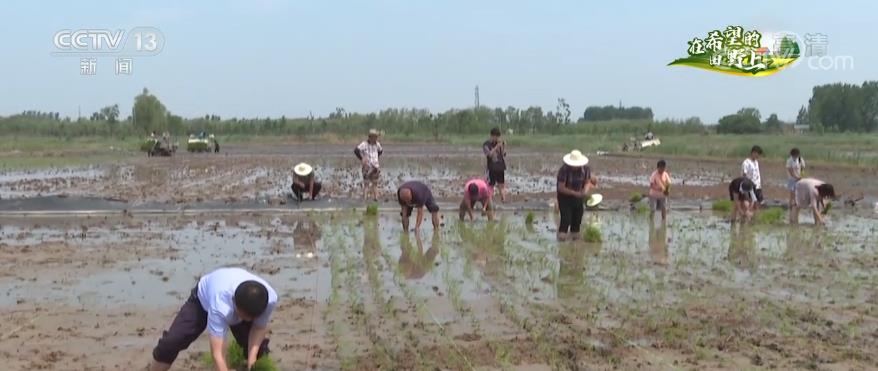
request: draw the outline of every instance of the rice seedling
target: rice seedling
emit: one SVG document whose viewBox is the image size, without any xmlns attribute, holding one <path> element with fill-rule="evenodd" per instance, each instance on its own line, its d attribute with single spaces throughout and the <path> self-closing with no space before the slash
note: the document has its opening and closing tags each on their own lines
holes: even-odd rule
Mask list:
<svg viewBox="0 0 878 371">
<path fill-rule="evenodd" d="M 722 212 L 729 212 L 733 209 L 733 204 L 731 200 L 727 200 L 723 199 L 724 200 L 718 200 L 714 201 L 712 205 L 712 209 L 713 211 Z"/>
<path fill-rule="evenodd" d="M 756 214 L 755 221 L 760 224 L 778 224 L 783 221 L 784 211 L 781 207 L 771 207 L 766 209 L 765 209 Z"/>
<path fill-rule="evenodd" d="M 365 215 L 370 216 L 377 216 L 378 214 L 378 204 L 376 203 L 372 203 L 367 206 L 365 213 Z"/>
<path fill-rule="evenodd" d="M 601 230 L 595 225 L 589 224 L 585 228 L 583 235 L 583 239 L 587 242 L 592 243 L 598 243 L 603 242 L 603 238 Z"/>
<path fill-rule="evenodd" d="M 525 219 L 525 223 L 528 225 L 532 225 L 534 223 L 535 217 L 534 213 L 531 211 L 532 212 L 528 212 Z"/>
<path fill-rule="evenodd" d="M 638 203 L 643 200 L 644 196 L 642 193 L 638 192 L 632 192 L 629 198 L 629 202 L 632 203 Z"/>
<path fill-rule="evenodd" d="M 244 355 L 244 349 L 232 338 L 229 343 L 226 358 L 226 362 L 230 369 L 236 369 L 246 367 L 247 363 L 247 359 Z M 278 371 L 279 369 L 276 363 L 268 354 L 258 359 L 249 370 L 254 371 Z M 213 357 L 210 352 L 203 352 L 201 359 L 202 362 L 206 367 L 213 368 L 215 363 Z"/>
<path fill-rule="evenodd" d="M 824 207 L 822 211 L 823 216 L 824 215 L 828 215 L 833 206 L 832 202 L 827 202 Z"/>
</svg>

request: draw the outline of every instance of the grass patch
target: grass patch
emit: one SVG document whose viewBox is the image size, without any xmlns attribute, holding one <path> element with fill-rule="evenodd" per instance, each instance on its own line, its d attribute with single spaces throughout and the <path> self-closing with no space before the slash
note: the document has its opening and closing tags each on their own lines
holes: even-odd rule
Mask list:
<svg viewBox="0 0 878 371">
<path fill-rule="evenodd" d="M 528 214 L 526 216 L 525 223 L 529 225 L 533 224 L 535 219 L 535 216 L 533 212 L 528 212 Z"/>
<path fill-rule="evenodd" d="M 600 229 L 594 225 L 590 224 L 585 227 L 583 234 L 583 238 L 585 242 L 594 243 L 599 243 L 603 241 L 602 233 Z"/>
<path fill-rule="evenodd" d="M 727 200 L 723 199 L 724 200 L 718 200 L 713 202 L 712 206 L 712 210 L 714 211 L 721 212 L 731 212 L 731 211 L 733 207 L 733 203 L 731 200 Z"/>
<path fill-rule="evenodd" d="M 226 358 L 227 366 L 231 369 L 236 369 L 246 367 L 247 363 L 247 359 L 244 355 L 244 351 L 240 345 L 232 338 L 229 343 Z M 257 359 L 250 371 L 276 371 L 280 370 L 273 359 L 267 355 Z M 210 352 L 203 352 L 201 359 L 203 364 L 212 369 L 214 366 L 214 361 Z"/>
<path fill-rule="evenodd" d="M 378 204 L 376 203 L 370 203 L 366 208 L 365 215 L 370 216 L 377 216 L 378 214 Z"/>
<path fill-rule="evenodd" d="M 778 224 L 782 222 L 784 214 L 784 209 L 777 207 L 771 207 L 761 211 L 757 213 L 755 217 L 755 221 L 760 224 Z"/>
</svg>

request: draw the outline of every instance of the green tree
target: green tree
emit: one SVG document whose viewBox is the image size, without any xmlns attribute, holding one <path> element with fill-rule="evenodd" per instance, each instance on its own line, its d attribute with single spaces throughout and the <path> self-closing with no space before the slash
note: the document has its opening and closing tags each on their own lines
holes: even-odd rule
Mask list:
<svg viewBox="0 0 878 371">
<path fill-rule="evenodd" d="M 776 114 L 772 113 L 769 117 L 764 123 L 764 127 L 765 131 L 774 133 L 778 133 L 782 131 L 782 122 L 778 118 Z"/>
<path fill-rule="evenodd" d="M 743 108 L 734 114 L 725 116 L 720 119 L 716 128 L 717 133 L 726 134 L 751 134 L 761 132 L 763 128 L 760 122 L 760 114 L 758 110 L 754 108 Z"/>
<path fill-rule="evenodd" d="M 807 108 L 804 106 L 802 106 L 799 111 L 797 116 L 795 125 L 800 126 L 805 126 L 809 125 L 809 116 Z"/>
<path fill-rule="evenodd" d="M 166 107 L 153 95 L 149 94 L 148 90 L 144 88 L 141 94 L 135 97 L 133 120 L 133 125 L 138 132 L 146 134 L 152 131 L 160 133 L 165 131 L 169 131 L 167 111 Z"/>
</svg>

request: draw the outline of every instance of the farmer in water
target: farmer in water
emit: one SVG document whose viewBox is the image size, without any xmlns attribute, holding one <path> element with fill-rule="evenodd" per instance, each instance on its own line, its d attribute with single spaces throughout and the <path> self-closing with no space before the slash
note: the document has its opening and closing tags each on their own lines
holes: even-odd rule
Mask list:
<svg viewBox="0 0 878 371">
<path fill-rule="evenodd" d="M 244 351 L 248 369 L 256 362 L 257 358 L 268 353 L 268 321 L 278 301 L 277 293 L 265 280 L 243 269 L 230 267 L 218 269 L 202 277 L 193 289 L 189 298 L 179 311 L 168 330 L 164 332 L 153 351 L 154 362 L 150 365 L 149 371 L 163 371 L 168 370 L 181 351 L 188 348 L 207 327 L 212 358 L 217 371 L 225 371 L 229 369 L 223 355 L 227 333 L 230 328 L 234 338 Z"/>
<path fill-rule="evenodd" d="M 758 160 L 763 154 L 763 150 L 758 146 L 752 146 L 749 157 L 742 162 L 742 176 L 750 180 L 754 185 L 754 194 L 756 199 L 754 203 L 751 207 L 754 212 L 759 209 L 764 201 L 764 196 L 762 190 L 761 174 Z"/>
<path fill-rule="evenodd" d="M 460 205 L 460 209 L 459 214 L 460 220 L 464 220 L 467 213 L 471 221 L 474 220 L 473 211 L 476 202 L 481 203 L 481 208 L 487 215 L 489 221 L 493 221 L 493 209 L 492 200 L 493 190 L 484 179 L 471 179 L 464 185 L 464 197 Z"/>
<path fill-rule="evenodd" d="M 361 165 L 363 180 L 363 191 L 364 199 L 372 198 L 377 201 L 378 197 L 378 184 L 380 173 L 380 168 L 379 159 L 383 152 L 383 148 L 378 141 L 379 133 L 376 129 L 370 129 L 367 140 L 362 142 L 355 148 L 354 152 L 357 158 L 361 161 Z"/>
<path fill-rule="evenodd" d="M 409 218 L 414 209 L 417 208 L 416 224 L 414 229 L 415 233 L 419 233 L 423 218 L 423 209 L 426 207 L 431 214 L 434 230 L 438 230 L 440 226 L 439 206 L 436 203 L 428 186 L 421 182 L 415 181 L 410 181 L 403 184 L 398 188 L 397 193 L 398 201 L 401 207 L 402 226 L 406 234 L 409 230 Z"/>
<path fill-rule="evenodd" d="M 666 160 L 660 160 L 657 164 L 656 170 L 651 174 L 650 179 L 649 201 L 650 207 L 650 219 L 652 220 L 656 211 L 660 211 L 663 222 L 666 220 L 668 207 L 667 200 L 669 193 L 671 180 L 670 175 L 666 170 Z"/>
<path fill-rule="evenodd" d="M 499 191 L 501 202 L 505 202 L 505 175 L 506 165 L 505 161 L 506 151 L 506 146 L 505 142 L 501 140 L 501 132 L 498 127 L 490 130 L 490 137 L 487 141 L 483 143 L 483 152 L 487 159 L 487 177 L 491 187 L 497 187 Z"/>
<path fill-rule="evenodd" d="M 584 199 L 593 185 L 591 178 L 591 170 L 587 165 L 590 160 L 578 150 L 574 150 L 563 157 L 563 164 L 557 173 L 557 200 L 560 213 L 560 223 L 557 237 L 560 242 L 569 239 L 578 240 L 580 236 L 580 230 L 584 209 Z"/>
<path fill-rule="evenodd" d="M 729 195 L 733 205 L 733 209 L 730 222 L 734 223 L 739 217 L 743 221 L 749 221 L 753 214 L 754 204 L 758 201 L 755 191 L 755 184 L 749 179 L 742 176 L 731 181 L 729 185 Z"/>
<path fill-rule="evenodd" d="M 322 188 L 322 184 L 315 179 L 313 168 L 308 163 L 300 163 L 294 167 L 293 183 L 291 187 L 292 191 L 299 202 L 303 201 L 305 192 L 309 195 L 311 200 L 315 200 Z"/>
<path fill-rule="evenodd" d="M 833 199 L 836 197 L 834 189 L 832 185 L 817 179 L 811 178 L 803 178 L 796 183 L 795 188 L 795 202 L 790 211 L 791 215 L 791 224 L 798 224 L 798 218 L 799 210 L 803 208 L 809 208 L 812 212 L 814 218 L 815 224 L 822 225 L 825 223 L 823 216 L 827 211 L 824 200 L 828 198 Z"/>
<path fill-rule="evenodd" d="M 789 206 L 791 210 L 795 205 L 795 195 L 796 183 L 803 178 L 803 175 L 805 167 L 805 162 L 801 155 L 799 148 L 793 148 L 790 152 L 790 156 L 786 163 L 786 168 L 788 175 L 787 188 L 789 192 Z M 790 213 L 790 222 L 794 223 L 793 213 Z"/>
</svg>

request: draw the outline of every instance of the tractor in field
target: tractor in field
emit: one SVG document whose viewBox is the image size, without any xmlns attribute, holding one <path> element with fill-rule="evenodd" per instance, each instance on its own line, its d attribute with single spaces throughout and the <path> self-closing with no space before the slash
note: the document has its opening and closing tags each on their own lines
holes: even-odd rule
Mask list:
<svg viewBox="0 0 878 371">
<path fill-rule="evenodd" d="M 167 157 L 171 156 L 175 153 L 178 146 L 176 143 L 172 143 L 169 134 L 165 132 L 161 137 L 157 137 L 154 133 L 144 141 L 140 146 L 141 151 L 147 152 L 148 157 Z"/>
<path fill-rule="evenodd" d="M 219 145 L 214 135 L 212 134 L 208 136 L 203 132 L 202 132 L 197 136 L 193 134 L 190 135 L 187 144 L 187 151 L 191 153 L 196 152 L 212 152 L 219 153 Z"/>
<path fill-rule="evenodd" d="M 638 140 L 637 138 L 631 137 L 628 142 L 624 143 L 622 148 L 623 152 L 635 151 L 641 151 L 645 148 L 661 145 L 660 139 L 655 136 L 652 132 L 649 132 L 644 135 L 643 140 Z"/>
</svg>

